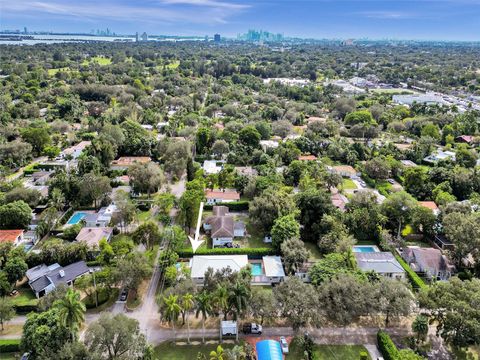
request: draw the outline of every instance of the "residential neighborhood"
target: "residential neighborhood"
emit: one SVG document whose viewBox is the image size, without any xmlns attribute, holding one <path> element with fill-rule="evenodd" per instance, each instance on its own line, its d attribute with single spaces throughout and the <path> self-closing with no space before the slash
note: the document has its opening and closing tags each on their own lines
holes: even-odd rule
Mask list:
<svg viewBox="0 0 480 360">
<path fill-rule="evenodd" d="M 284 40 L 282 35 L 253 30 L 235 40 L 225 39 L 223 33 L 207 39 L 163 38 L 139 29 L 132 38 L 15 46 L 0 42 L 0 315 L 0 359 L 5 359 L 120 360 L 207 360 L 358 360 L 478 359 L 480 342 L 480 176 L 479 47 L 474 44 L 398 43 L 363 40 Z M 239 7 L 224 3 L 187 1 L 184 6 L 220 7 L 219 14 Z M 251 39 L 283 39 L 274 46 L 268 41 Z M 160 2 L 173 7 L 179 2 Z"/>
</svg>

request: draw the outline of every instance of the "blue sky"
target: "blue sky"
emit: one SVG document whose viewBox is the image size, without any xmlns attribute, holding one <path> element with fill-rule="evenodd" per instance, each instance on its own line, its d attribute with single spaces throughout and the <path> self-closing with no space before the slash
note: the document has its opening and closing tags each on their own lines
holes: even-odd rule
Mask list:
<svg viewBox="0 0 480 360">
<path fill-rule="evenodd" d="M 62 32 L 88 32 L 92 29 L 110 29 L 118 33 L 146 32 L 152 34 L 197 35 L 212 35 L 217 32 L 226 36 L 234 36 L 251 28 L 262 29 L 290 36 L 322 38 L 371 38 L 462 40 L 480 40 L 480 0 L 345 0 L 261 0 L 255 1 L 223 0 L 20 0 L 0 0 L 0 29 L 22 29 L 26 26 L 31 30 L 48 30 Z"/>
</svg>

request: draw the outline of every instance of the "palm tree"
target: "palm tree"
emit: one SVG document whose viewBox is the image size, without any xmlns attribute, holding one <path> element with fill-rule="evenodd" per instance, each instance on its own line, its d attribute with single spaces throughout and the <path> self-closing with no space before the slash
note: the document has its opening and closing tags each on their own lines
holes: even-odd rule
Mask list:
<svg viewBox="0 0 480 360">
<path fill-rule="evenodd" d="M 197 305 L 196 317 L 197 319 L 200 313 L 202 314 L 202 343 L 206 342 L 205 341 L 205 318 L 212 313 L 212 309 L 211 298 L 209 294 L 205 292 L 201 293 L 196 296 Z"/>
<path fill-rule="evenodd" d="M 215 304 L 222 313 L 223 311 L 225 321 L 227 319 L 228 307 L 228 301 L 229 295 L 227 287 L 223 285 L 218 285 L 218 286 L 215 292 L 214 297 Z"/>
<path fill-rule="evenodd" d="M 237 320 L 237 318 L 247 307 L 247 302 L 250 297 L 250 293 L 246 286 L 241 282 L 237 281 L 234 286 L 230 289 L 229 298 L 230 307 L 235 309 L 234 314 L 234 320 Z"/>
<path fill-rule="evenodd" d="M 172 324 L 174 335 L 174 344 L 175 342 L 176 337 L 175 326 L 175 321 L 177 320 L 181 310 L 180 304 L 179 306 L 178 301 L 178 295 L 175 295 L 171 294 L 167 297 L 163 297 L 163 299 L 165 306 L 165 316 Z"/>
<path fill-rule="evenodd" d="M 213 349 L 210 353 L 210 360 L 223 360 L 225 359 L 224 354 L 225 356 L 223 348 L 220 346 L 222 345 L 218 345 L 216 351 L 214 350 Z"/>
<path fill-rule="evenodd" d="M 76 336 L 81 324 L 84 322 L 86 309 L 85 305 L 80 299 L 80 293 L 69 288 L 67 292 L 63 298 L 56 301 L 54 305 L 58 311 L 59 316 L 61 324 L 70 330 L 71 335 L 71 339 L 74 340 Z"/>
<path fill-rule="evenodd" d="M 185 311 L 187 319 L 186 318 L 187 324 L 187 339 L 188 345 L 190 342 L 190 337 L 189 318 L 189 314 L 194 305 L 194 297 L 192 294 L 188 293 L 182 296 L 182 303 L 181 305 L 183 310 Z"/>
</svg>

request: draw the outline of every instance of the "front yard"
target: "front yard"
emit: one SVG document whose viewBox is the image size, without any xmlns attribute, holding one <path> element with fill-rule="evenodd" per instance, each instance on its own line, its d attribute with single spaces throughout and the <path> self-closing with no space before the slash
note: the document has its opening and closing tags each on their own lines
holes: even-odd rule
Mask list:
<svg viewBox="0 0 480 360">
<path fill-rule="evenodd" d="M 191 342 L 196 345 L 180 345 L 186 343 L 183 339 L 181 344 L 180 342 L 176 345 L 172 342 L 165 342 L 156 347 L 155 348 L 155 359 L 164 360 L 162 359 L 175 360 L 190 360 L 197 359 L 197 354 L 200 353 L 204 354 L 208 360 L 211 351 L 216 351 L 218 345 L 218 341 L 207 341 L 207 344 L 201 344 L 201 341 L 196 340 Z M 233 348 L 235 344 L 228 344 L 224 342 L 221 346 L 224 350 L 226 349 Z"/>
<path fill-rule="evenodd" d="M 315 345 L 315 354 L 317 360 L 356 360 L 360 359 L 360 353 L 365 352 L 368 354 L 368 352 L 364 346 L 360 345 Z M 287 360 L 303 360 L 303 350 L 296 345 L 295 341 L 290 344 L 289 353 L 286 357 Z M 372 358 L 368 355 L 367 360 Z"/>
</svg>

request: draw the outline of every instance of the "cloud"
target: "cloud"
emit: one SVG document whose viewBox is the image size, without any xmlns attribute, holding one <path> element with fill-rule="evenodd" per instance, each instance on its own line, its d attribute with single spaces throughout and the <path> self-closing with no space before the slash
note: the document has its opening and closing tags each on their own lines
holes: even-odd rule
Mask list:
<svg viewBox="0 0 480 360">
<path fill-rule="evenodd" d="M 119 1 L 96 2 L 92 0 L 78 2 L 73 0 L 69 1 L 43 1 L 17 0 L 15 1 L 2 1 L 2 12 L 4 17 L 13 16 L 38 16 L 49 15 L 64 18 L 81 18 L 87 21 L 108 19 L 117 21 L 136 22 L 144 21 L 148 22 L 179 23 L 206 24 L 225 24 L 230 17 L 248 7 L 239 4 L 210 0 L 164 0 L 160 2 L 142 1 L 123 3 Z M 188 8 L 183 7 L 179 5 L 188 5 Z"/>
<path fill-rule="evenodd" d="M 365 11 L 357 13 L 356 14 L 364 17 L 376 19 L 405 19 L 418 17 L 418 14 L 414 13 L 398 11 L 392 11 L 387 10 L 383 11 Z"/>
</svg>

